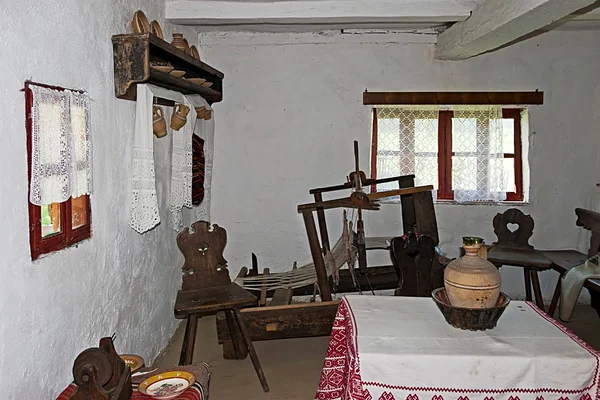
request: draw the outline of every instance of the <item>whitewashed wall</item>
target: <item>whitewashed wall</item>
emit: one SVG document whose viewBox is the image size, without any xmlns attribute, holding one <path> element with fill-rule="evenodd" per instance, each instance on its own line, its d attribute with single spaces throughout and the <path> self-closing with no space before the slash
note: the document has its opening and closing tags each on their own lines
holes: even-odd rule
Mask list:
<svg viewBox="0 0 600 400">
<path fill-rule="evenodd" d="M 581 236 L 575 226 L 574 208 L 586 205 L 589 192 L 600 176 L 598 168 L 600 89 L 598 74 L 600 55 L 595 49 L 600 38 L 600 32 L 553 32 L 503 50 L 461 62 L 434 60 L 434 35 L 272 34 L 201 34 L 201 53 L 225 69 L 225 101 L 215 106 L 219 121 L 215 135 L 215 157 L 213 220 L 228 230 L 229 239 L 226 254 L 232 274 L 250 263 L 250 252 L 257 252 L 261 266 L 276 271 L 286 270 L 296 260 L 311 259 L 304 228 L 295 206 L 310 201 L 309 188 L 341 183 L 352 167 L 352 140 L 359 139 L 363 169 L 368 170 L 371 133 L 371 110 L 362 104 L 362 91 L 429 91 L 462 90 L 468 91 L 541 90 L 545 92 L 545 105 L 530 109 L 530 205 L 518 207 L 535 218 L 536 226 L 531 243 L 538 248 L 571 248 L 579 245 Z M 495 240 L 491 222 L 495 214 L 506 210 L 506 206 L 436 205 L 442 249 L 455 257 L 463 234 L 480 235 L 489 243 Z M 401 232 L 400 206 L 388 205 L 381 212 L 368 212 L 366 227 L 369 235 L 393 235 Z M 503 290 L 513 296 L 524 296 L 522 270 L 508 267 L 502 270 L 504 279 Z M 551 272 L 542 275 L 544 295 L 551 296 L 556 276 Z M 338 214 L 328 214 L 333 238 L 342 227 Z"/>
<path fill-rule="evenodd" d="M 2 115 L 0 127 L 4 140 L 0 150 L 0 165 L 4 178 L 0 181 L 3 209 L 3 232 L 0 244 L 2 275 L 0 282 L 0 386 L 3 399 L 54 399 L 72 379 L 72 363 L 78 353 L 88 347 L 97 346 L 100 337 L 117 333 L 117 351 L 141 354 L 149 363 L 163 349 L 177 325 L 172 308 L 181 276 L 179 270 L 182 262 L 175 244 L 175 232 L 171 230 L 167 206 L 170 139 L 157 141 L 157 175 L 163 179 L 159 191 L 163 224 L 142 237 L 128 227 L 127 178 L 130 174 L 134 119 L 134 103 L 114 98 L 113 77 L 112 34 L 130 32 L 130 20 L 136 10 L 142 8 L 150 20 L 157 19 L 163 24 L 164 1 L 110 0 L 42 2 L 27 0 L 18 2 L 3 2 L 0 18 L 4 38 L 0 53 L 0 95 L 2 99 Z M 30 259 L 27 202 L 27 169 L 24 96 L 20 90 L 27 80 L 89 91 L 92 101 L 92 132 L 94 144 L 94 178 L 95 192 L 92 198 L 93 237 L 77 246 L 45 257 L 32 263 Z M 184 33 L 195 42 L 196 34 L 187 28 Z M 165 26 L 165 33 L 169 38 L 173 27 Z"/>
</svg>

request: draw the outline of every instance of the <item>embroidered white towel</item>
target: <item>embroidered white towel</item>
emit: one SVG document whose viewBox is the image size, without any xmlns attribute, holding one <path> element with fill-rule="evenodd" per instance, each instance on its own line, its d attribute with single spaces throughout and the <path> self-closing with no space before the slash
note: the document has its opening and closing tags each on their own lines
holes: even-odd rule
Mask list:
<svg viewBox="0 0 600 400">
<path fill-rule="evenodd" d="M 178 230 L 182 229 L 182 207 L 191 207 L 192 157 L 192 134 L 197 119 L 194 108 L 207 103 L 199 96 L 185 96 L 180 93 L 152 85 L 138 84 L 137 91 L 136 118 L 134 136 L 133 166 L 131 187 L 132 193 L 130 208 L 130 226 L 139 233 L 143 233 L 153 228 L 160 223 L 159 206 L 156 191 L 156 184 L 154 162 L 154 152 L 152 126 L 152 117 L 153 97 L 158 97 L 184 104 L 190 108 L 185 126 L 179 131 L 172 132 L 173 148 L 171 167 L 171 184 L 169 209 L 171 212 L 173 229 Z"/>
<path fill-rule="evenodd" d="M 586 261 L 585 263 L 569 270 L 561 280 L 561 293 L 559 309 L 559 316 L 562 321 L 568 322 L 571 318 L 573 310 L 581 292 L 583 286 L 586 279 L 591 278 L 600 278 L 600 266 L 590 261 Z"/>
</svg>

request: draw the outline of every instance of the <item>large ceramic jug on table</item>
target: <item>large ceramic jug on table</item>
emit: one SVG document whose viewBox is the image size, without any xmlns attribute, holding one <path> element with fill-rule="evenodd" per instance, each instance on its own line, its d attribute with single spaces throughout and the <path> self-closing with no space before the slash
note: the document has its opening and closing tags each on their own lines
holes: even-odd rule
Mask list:
<svg viewBox="0 0 600 400">
<path fill-rule="evenodd" d="M 444 280 L 447 296 L 452 306 L 466 308 L 490 308 L 496 305 L 500 292 L 500 286 L 501 280 L 499 271 L 493 264 L 482 258 L 477 254 L 483 245 L 483 239 L 474 237 L 463 237 L 463 247 L 465 251 L 465 255 L 449 263 L 444 272 Z"/>
</svg>

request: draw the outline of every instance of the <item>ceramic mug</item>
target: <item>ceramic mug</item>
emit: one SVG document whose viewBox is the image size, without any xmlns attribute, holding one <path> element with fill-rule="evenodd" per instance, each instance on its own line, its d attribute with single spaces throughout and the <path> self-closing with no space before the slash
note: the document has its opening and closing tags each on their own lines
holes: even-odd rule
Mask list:
<svg viewBox="0 0 600 400">
<path fill-rule="evenodd" d="M 170 123 L 171 128 L 177 131 L 185 125 L 187 121 L 186 117 L 190 110 L 186 105 L 179 103 L 175 105 L 173 114 L 171 120 L 171 125 Z"/>
<path fill-rule="evenodd" d="M 166 121 L 165 121 L 163 108 L 159 106 L 153 106 L 153 132 L 157 138 L 164 137 L 167 133 Z"/>
<path fill-rule="evenodd" d="M 205 115 L 206 109 L 204 106 L 199 107 L 195 108 L 197 117 L 197 119 L 203 119 Z"/>
</svg>

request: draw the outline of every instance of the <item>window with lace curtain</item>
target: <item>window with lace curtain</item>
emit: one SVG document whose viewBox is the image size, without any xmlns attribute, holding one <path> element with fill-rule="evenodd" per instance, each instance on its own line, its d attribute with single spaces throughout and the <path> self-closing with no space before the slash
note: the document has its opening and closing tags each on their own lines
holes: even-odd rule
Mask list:
<svg viewBox="0 0 600 400">
<path fill-rule="evenodd" d="M 91 213 L 90 194 L 92 190 L 90 120 L 89 112 L 90 106 L 89 96 L 85 92 L 70 90 L 26 81 L 25 88 L 27 145 L 28 155 L 30 243 L 32 260 L 41 255 L 68 247 L 90 237 L 91 233 Z"/>
<path fill-rule="evenodd" d="M 522 118 L 527 116 L 526 109 L 505 108 L 494 106 L 458 106 L 442 108 L 438 106 L 377 107 L 373 112 L 373 148 L 372 177 L 381 178 L 392 176 L 415 174 L 415 185 L 434 185 L 434 194 L 438 200 L 452 200 L 458 202 L 524 201 L 521 129 Z M 383 191 L 383 184 L 378 188 Z"/>
</svg>

